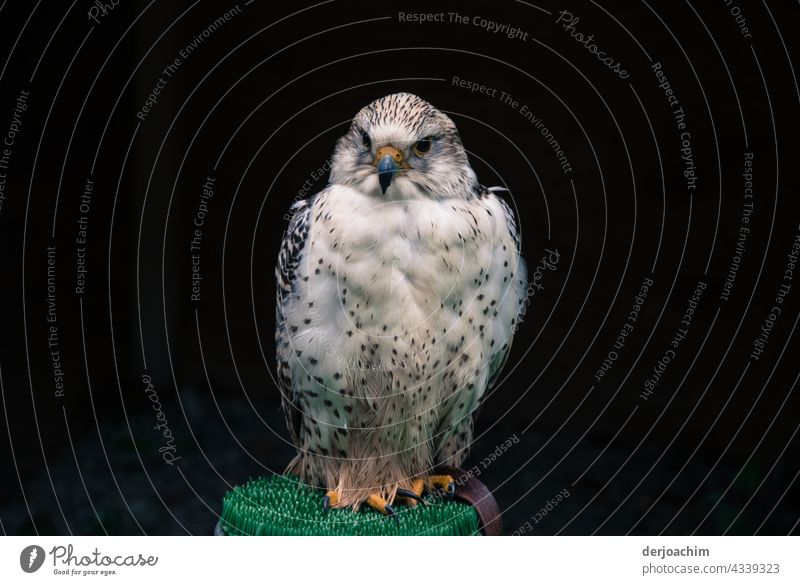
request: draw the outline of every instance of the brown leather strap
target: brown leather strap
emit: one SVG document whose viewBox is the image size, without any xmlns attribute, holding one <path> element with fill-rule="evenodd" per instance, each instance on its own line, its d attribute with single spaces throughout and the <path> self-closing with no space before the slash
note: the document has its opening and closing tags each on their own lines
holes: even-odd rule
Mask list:
<svg viewBox="0 0 800 585">
<path fill-rule="evenodd" d="M 456 498 L 466 502 L 475 508 L 478 515 L 482 532 L 487 536 L 498 536 L 502 534 L 502 520 L 499 507 L 493 495 L 485 485 L 470 473 L 451 466 L 441 465 L 436 468 L 435 473 L 453 476 L 456 484 Z"/>
</svg>

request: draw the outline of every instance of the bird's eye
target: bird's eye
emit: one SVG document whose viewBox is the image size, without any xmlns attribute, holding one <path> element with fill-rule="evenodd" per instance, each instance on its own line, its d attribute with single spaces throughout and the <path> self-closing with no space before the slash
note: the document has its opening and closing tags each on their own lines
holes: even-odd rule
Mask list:
<svg viewBox="0 0 800 585">
<path fill-rule="evenodd" d="M 362 141 L 362 143 L 365 149 L 370 149 L 372 144 L 369 135 L 364 131 L 363 130 L 361 135 Z"/>
<path fill-rule="evenodd" d="M 424 139 L 417 141 L 414 146 L 414 150 L 416 154 L 421 156 L 429 152 L 432 144 L 432 138 L 424 138 Z"/>
</svg>

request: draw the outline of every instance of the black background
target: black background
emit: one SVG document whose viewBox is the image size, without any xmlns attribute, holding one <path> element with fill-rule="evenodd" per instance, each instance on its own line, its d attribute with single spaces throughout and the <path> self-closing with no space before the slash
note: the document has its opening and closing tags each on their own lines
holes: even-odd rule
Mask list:
<svg viewBox="0 0 800 585">
<path fill-rule="evenodd" d="M 800 282 L 793 282 L 759 360 L 750 357 L 765 318 L 770 314 L 800 222 L 796 170 L 799 95 L 796 76 L 800 7 L 793 3 L 739 3 L 752 38 L 742 36 L 730 8 L 721 2 L 461 2 L 457 4 L 348 2 L 281 5 L 255 0 L 208 37 L 180 64 L 144 121 L 135 117 L 168 64 L 233 3 L 122 1 L 95 24 L 86 17 L 91 4 L 3 2 L 0 17 L 0 136 L 5 137 L 20 90 L 31 91 L 11 156 L 0 219 L 3 272 L 0 353 L 2 384 L 0 519 L 4 533 L 209 533 L 226 489 L 254 475 L 281 471 L 291 456 L 273 377 L 274 264 L 290 204 L 310 180 L 312 194 L 324 186 L 327 177 L 314 178 L 358 108 L 396 90 L 417 93 L 453 117 L 482 184 L 506 186 L 519 219 L 524 253 L 532 272 L 548 249 L 559 251 L 557 270 L 546 272 L 516 338 L 505 373 L 481 412 L 471 460 L 500 503 L 507 533 L 548 534 L 785 534 L 799 530 L 797 328 Z M 56 304 L 65 395 L 56 397 L 48 343 L 47 246 L 56 246 Z M 698 280 L 708 284 L 686 336 L 650 398 L 641 398 L 645 383 L 678 328 Z M 191 235 L 202 186 L 211 175 L 216 189 L 203 230 L 201 300 L 191 301 Z M 651 66 L 659 61 L 684 111 L 698 180 L 688 191 L 679 131 Z M 754 209 L 729 301 L 719 299 L 741 235 L 745 152 L 753 152 Z M 86 293 L 74 294 L 80 197 L 89 176 L 96 184 L 89 216 Z M 620 80 L 555 22 L 562 9 L 580 18 L 574 29 L 588 35 L 631 74 Z M 654 280 L 633 331 L 607 375 L 595 381 L 646 277 Z M 162 461 L 154 413 L 142 380 L 146 374 L 153 382 L 181 459 L 171 466 Z M 564 150 L 573 171 L 565 174 L 545 139 L 519 112 L 522 103 L 544 122 Z M 469 23 L 399 23 L 398 12 L 459 12 Z M 510 93 L 520 107 L 453 85 L 454 76 Z M 509 39 L 472 24 L 475 16 L 521 28 L 528 39 Z M 513 436 L 520 440 L 483 470 L 480 462 Z M 563 489 L 570 495 L 544 515 L 536 515 Z"/>
</svg>

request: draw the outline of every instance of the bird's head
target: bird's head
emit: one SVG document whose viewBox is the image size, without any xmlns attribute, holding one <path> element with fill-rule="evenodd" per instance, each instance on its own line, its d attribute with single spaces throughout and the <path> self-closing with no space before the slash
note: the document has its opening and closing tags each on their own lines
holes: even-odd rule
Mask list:
<svg viewBox="0 0 800 585">
<path fill-rule="evenodd" d="M 455 125 L 449 117 L 426 101 L 411 93 L 396 93 L 377 99 L 359 111 L 346 134 L 339 139 L 333 156 L 330 183 L 353 187 L 364 193 L 387 198 L 400 199 L 426 197 L 437 199 L 452 198 L 464 198 L 479 192 L 480 188 L 476 177 L 470 166 Z"/>
</svg>

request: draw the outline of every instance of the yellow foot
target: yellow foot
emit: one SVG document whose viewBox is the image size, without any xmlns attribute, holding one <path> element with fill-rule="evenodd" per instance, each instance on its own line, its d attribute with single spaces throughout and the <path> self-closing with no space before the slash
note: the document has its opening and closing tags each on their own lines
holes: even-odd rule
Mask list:
<svg viewBox="0 0 800 585">
<path fill-rule="evenodd" d="M 393 517 L 395 521 L 399 523 L 399 520 L 395 510 L 383 497 L 378 494 L 372 494 L 364 501 L 368 506 L 387 516 Z"/>
<path fill-rule="evenodd" d="M 399 487 L 396 491 L 397 496 L 403 499 L 406 504 L 410 507 L 415 507 L 419 501 L 420 502 L 427 504 L 422 498 L 422 495 L 425 487 L 425 483 L 423 479 L 420 478 L 413 481 L 410 491 Z"/>
<path fill-rule="evenodd" d="M 430 475 L 427 479 L 428 490 L 432 493 L 438 494 L 448 499 L 454 499 L 456 487 L 453 477 L 449 475 Z"/>
<path fill-rule="evenodd" d="M 323 512 L 326 513 L 331 508 L 336 508 L 339 503 L 339 497 L 337 492 L 333 490 L 329 490 L 325 495 L 322 502 Z"/>
</svg>

